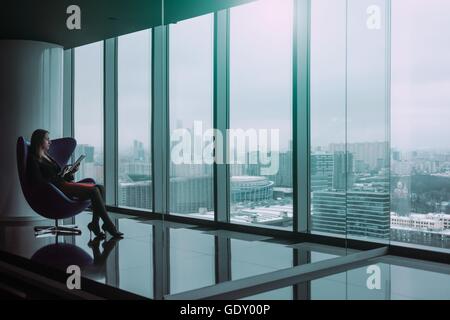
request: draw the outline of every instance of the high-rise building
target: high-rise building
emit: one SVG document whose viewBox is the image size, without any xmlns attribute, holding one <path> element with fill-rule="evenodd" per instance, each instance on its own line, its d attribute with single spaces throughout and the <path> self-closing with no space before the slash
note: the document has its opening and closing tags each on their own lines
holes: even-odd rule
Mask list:
<svg viewBox="0 0 450 320">
<path fill-rule="evenodd" d="M 176 177 L 170 178 L 170 211 L 173 213 L 185 214 L 194 213 L 198 213 L 201 211 L 209 211 L 213 210 L 213 180 L 211 175 L 202 176 Z"/>
<path fill-rule="evenodd" d="M 317 153 L 311 155 L 311 191 L 328 190 L 332 188 L 333 171 L 334 163 L 333 155 L 329 153 Z"/>
<path fill-rule="evenodd" d="M 329 148 L 330 152 L 334 153 L 339 151 L 344 152 L 346 151 L 353 154 L 353 158 L 355 162 L 359 160 L 363 162 L 357 166 L 357 170 L 358 169 L 362 168 L 362 163 L 366 164 L 368 166 L 368 170 L 374 170 L 379 169 L 380 165 L 382 166 L 386 165 L 387 159 L 390 159 L 389 146 L 388 142 L 369 142 L 365 143 L 350 143 L 346 144 L 342 143 L 335 144 L 330 144 Z M 378 159 L 385 159 L 383 163 Z"/>
<path fill-rule="evenodd" d="M 388 239 L 390 234 L 390 195 L 388 192 L 362 191 L 353 191 L 347 192 L 347 234 L 352 236 L 365 237 L 371 237 L 375 238 Z"/>
<path fill-rule="evenodd" d="M 323 191 L 314 191 L 312 194 L 312 217 L 311 215 L 312 223 L 312 230 L 314 231 L 337 234 L 346 234 L 346 201 L 345 192 Z"/>
<path fill-rule="evenodd" d="M 348 152 L 347 153 L 341 152 L 335 152 L 333 155 L 333 172 L 332 189 L 337 190 L 346 190 L 352 186 L 353 182 L 353 154 Z"/>
<path fill-rule="evenodd" d="M 75 156 L 77 158 L 81 155 L 83 154 L 87 157 L 82 161 L 86 163 L 94 162 L 94 154 L 95 148 L 94 146 L 83 144 L 79 144 L 76 149 Z"/>
<path fill-rule="evenodd" d="M 392 153 L 392 159 L 396 161 L 400 161 L 401 159 L 401 155 L 400 151 L 396 150 L 392 150 L 391 155 Z"/>
<path fill-rule="evenodd" d="M 279 170 L 276 178 L 275 183 L 276 186 L 285 187 L 291 187 L 293 186 L 293 182 L 292 178 L 293 176 L 292 165 L 293 164 L 292 159 L 292 153 L 293 152 L 289 151 L 288 152 L 280 153 Z"/>
<path fill-rule="evenodd" d="M 146 160 L 145 159 L 145 153 L 143 145 L 143 143 L 139 141 L 135 140 L 133 142 L 133 160 L 140 161 Z"/>
<path fill-rule="evenodd" d="M 176 164 L 178 165 L 171 164 L 170 169 L 170 176 L 175 178 L 176 177 L 192 177 L 208 175 L 212 175 L 213 166 L 212 165 L 202 164 Z"/>
<path fill-rule="evenodd" d="M 123 206 L 152 210 L 152 181 L 143 181 L 141 182 L 133 182 L 119 183 L 119 205 Z"/>
<path fill-rule="evenodd" d="M 390 230 L 390 222 L 389 193 L 383 192 L 361 191 L 353 190 L 348 192 L 322 191 L 317 191 L 312 193 L 312 220 L 313 230 L 323 232 L 340 234 L 359 237 L 369 237 L 385 239 L 389 238 Z"/>
<path fill-rule="evenodd" d="M 85 155 L 86 157 L 81 163 L 81 164 L 75 178 L 77 180 L 87 177 L 94 178 L 98 183 L 102 183 L 104 174 L 103 170 L 104 168 L 102 163 L 95 163 L 95 147 L 90 145 L 85 144 L 81 144 L 77 146 L 77 147 L 74 153 L 77 160 L 80 155 Z"/>
<path fill-rule="evenodd" d="M 311 155 L 311 191 L 324 190 L 345 190 L 352 185 L 353 179 L 353 155 L 350 153 L 346 153 L 338 151 L 333 154 L 329 153 L 316 153 Z"/>
<path fill-rule="evenodd" d="M 130 162 L 126 162 L 122 164 L 122 167 L 125 173 L 129 175 L 150 175 L 151 171 L 151 165 L 149 162 L 143 161 L 132 161 Z"/>
</svg>

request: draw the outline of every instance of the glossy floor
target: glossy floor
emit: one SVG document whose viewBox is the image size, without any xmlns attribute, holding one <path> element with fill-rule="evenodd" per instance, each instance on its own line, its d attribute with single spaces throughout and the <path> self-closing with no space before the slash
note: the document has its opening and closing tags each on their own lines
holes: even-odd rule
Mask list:
<svg viewBox="0 0 450 320">
<path fill-rule="evenodd" d="M 263 293 L 245 298 L 254 300 L 261 299 L 278 299 L 289 300 L 300 299 L 323 300 L 450 300 L 450 266 L 410 259 L 388 256 L 377 259 L 373 264 L 311 281 L 284 288 Z"/>
<path fill-rule="evenodd" d="M 356 252 L 341 248 L 312 244 L 283 242 L 272 238 L 221 230 L 205 229 L 196 226 L 114 215 L 117 226 L 125 234 L 125 238 L 119 241 L 111 239 L 92 242 L 86 226 L 92 216 L 85 212 L 75 219 L 82 232 L 81 236 L 58 237 L 58 245 L 55 237 L 34 238 L 33 226 L 46 222 L 0 224 L 0 249 L 55 267 L 66 268 L 68 264 L 79 264 L 84 277 L 152 299 L 161 299 L 165 296 L 211 286 L 224 281 L 236 280 L 289 268 L 296 265 L 332 259 Z M 384 256 L 367 266 L 288 287 L 261 293 L 247 298 L 252 299 L 450 299 L 450 266 Z M 369 276 L 374 272 L 380 277 L 376 281 Z M 47 254 L 56 250 L 59 258 L 55 259 L 55 254 Z M 299 256 L 307 256 L 306 260 L 299 260 Z"/>
</svg>

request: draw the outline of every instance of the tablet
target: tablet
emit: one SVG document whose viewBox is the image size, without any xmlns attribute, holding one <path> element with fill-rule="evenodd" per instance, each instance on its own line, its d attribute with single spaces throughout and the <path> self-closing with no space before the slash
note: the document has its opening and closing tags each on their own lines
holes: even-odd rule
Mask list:
<svg viewBox="0 0 450 320">
<path fill-rule="evenodd" d="M 82 154 L 84 155 L 80 155 L 80 156 L 76 161 L 71 167 L 72 168 L 76 167 L 77 165 L 81 163 L 81 161 L 83 161 L 86 156 L 87 155 Z"/>
<path fill-rule="evenodd" d="M 82 155 L 71 165 L 66 167 L 61 174 L 63 176 L 64 176 L 69 173 L 72 172 L 73 167 L 74 168 L 82 162 L 80 161 L 83 161 L 86 156 L 87 155 Z"/>
</svg>

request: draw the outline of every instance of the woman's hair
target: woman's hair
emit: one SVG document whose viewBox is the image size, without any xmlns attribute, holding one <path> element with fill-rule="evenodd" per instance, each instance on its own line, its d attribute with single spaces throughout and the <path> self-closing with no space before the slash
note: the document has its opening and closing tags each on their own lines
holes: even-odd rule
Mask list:
<svg viewBox="0 0 450 320">
<path fill-rule="evenodd" d="M 46 133 L 50 133 L 46 130 L 42 129 L 38 129 L 34 131 L 31 138 L 30 148 L 30 152 L 35 155 L 38 156 L 38 152 L 45 138 Z"/>
</svg>

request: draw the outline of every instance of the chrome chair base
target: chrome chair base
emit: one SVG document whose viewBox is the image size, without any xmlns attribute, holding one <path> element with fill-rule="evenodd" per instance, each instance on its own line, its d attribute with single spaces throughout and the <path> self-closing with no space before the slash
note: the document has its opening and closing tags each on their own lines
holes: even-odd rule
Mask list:
<svg viewBox="0 0 450 320">
<path fill-rule="evenodd" d="M 49 236 L 70 235 L 81 235 L 81 230 L 77 228 L 79 227 L 76 225 L 69 225 L 59 226 L 57 223 L 53 226 L 38 226 L 34 227 L 35 235 L 36 237 Z"/>
</svg>

